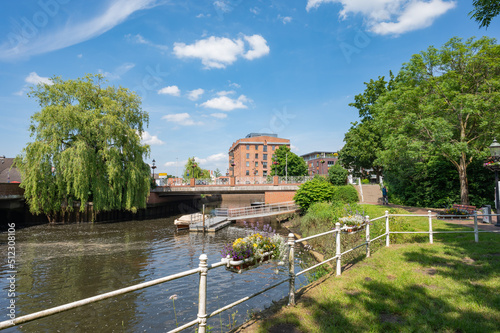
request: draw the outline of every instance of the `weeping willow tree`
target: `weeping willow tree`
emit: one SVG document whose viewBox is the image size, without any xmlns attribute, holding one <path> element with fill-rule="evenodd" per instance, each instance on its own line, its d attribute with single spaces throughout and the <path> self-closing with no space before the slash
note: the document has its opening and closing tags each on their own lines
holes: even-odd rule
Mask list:
<svg viewBox="0 0 500 333">
<path fill-rule="evenodd" d="M 33 214 L 46 214 L 50 221 L 54 222 L 60 214 L 74 209 L 75 203 L 79 203 L 80 211 L 84 211 L 86 204 L 92 202 L 94 212 L 114 210 L 128 210 L 134 212 L 139 208 L 144 208 L 149 194 L 150 180 L 150 168 L 143 160 L 149 153 L 149 146 L 141 144 L 141 136 L 149 118 L 147 113 L 141 109 L 140 98 L 134 93 L 125 88 L 119 87 L 103 86 L 104 80 L 102 75 L 88 75 L 83 78 L 64 81 L 59 77 L 52 78 L 52 84 L 40 84 L 33 88 L 28 95 L 38 101 L 41 109 L 31 117 L 30 134 L 33 139 L 16 159 L 16 164 L 22 175 L 21 187 L 25 190 L 25 198 Z"/>
</svg>

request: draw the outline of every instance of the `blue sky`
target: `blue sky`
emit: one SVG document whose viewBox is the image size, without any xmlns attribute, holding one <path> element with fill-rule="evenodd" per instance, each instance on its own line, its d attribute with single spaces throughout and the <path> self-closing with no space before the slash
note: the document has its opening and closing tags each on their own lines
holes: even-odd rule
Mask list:
<svg viewBox="0 0 500 333">
<path fill-rule="evenodd" d="M 251 132 L 270 132 L 291 140 L 292 151 L 300 155 L 315 151 L 336 151 L 342 147 L 345 133 L 357 118 L 357 110 L 348 106 L 354 96 L 364 90 L 364 82 L 395 72 L 413 55 L 432 45 L 439 47 L 452 37 L 486 36 L 499 38 L 499 19 L 494 20 L 486 31 L 468 17 L 473 1 L 429 0 L 290 0 L 253 1 L 233 0 L 199 1 L 153 0 L 25 0 L 0 2 L 0 155 L 15 157 L 30 140 L 28 129 L 31 115 L 40 109 L 26 94 L 30 86 L 56 75 L 68 80 L 81 77 L 88 73 L 103 73 L 111 85 L 127 87 L 142 96 L 143 109 L 149 112 L 150 122 L 142 141 L 151 145 L 151 155 L 146 162 L 156 159 L 156 172 L 181 173 L 187 158 L 195 156 L 202 168 L 226 171 L 228 150 L 233 142 Z"/>
</svg>

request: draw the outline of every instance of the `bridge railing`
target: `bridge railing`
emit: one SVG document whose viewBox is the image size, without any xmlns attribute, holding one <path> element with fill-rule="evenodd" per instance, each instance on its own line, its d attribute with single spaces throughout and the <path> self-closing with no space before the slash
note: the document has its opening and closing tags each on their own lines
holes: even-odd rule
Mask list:
<svg viewBox="0 0 500 333">
<path fill-rule="evenodd" d="M 259 215 L 270 214 L 289 211 L 293 211 L 298 209 L 298 205 L 293 201 L 285 202 L 273 204 L 267 204 L 261 205 L 227 209 L 227 211 L 220 210 L 220 214 L 228 214 L 226 215 L 218 215 L 221 216 L 226 216 L 229 218 L 233 218 L 247 216 Z"/>
</svg>

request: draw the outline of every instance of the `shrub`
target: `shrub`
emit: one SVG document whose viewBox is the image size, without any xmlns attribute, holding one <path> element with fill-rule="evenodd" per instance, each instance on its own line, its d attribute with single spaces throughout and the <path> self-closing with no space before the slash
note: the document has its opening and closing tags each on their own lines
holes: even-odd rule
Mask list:
<svg viewBox="0 0 500 333">
<path fill-rule="evenodd" d="M 328 182 L 315 178 L 301 185 L 297 191 L 294 197 L 294 201 L 301 207 L 302 212 L 306 212 L 311 204 L 318 202 L 328 202 L 332 201 L 335 191 L 334 186 Z"/>
<path fill-rule="evenodd" d="M 367 179 L 362 179 L 361 183 L 364 184 L 368 184 L 371 182 Z"/>
<path fill-rule="evenodd" d="M 329 181 L 334 185 L 339 186 L 346 185 L 347 181 L 348 174 L 348 170 L 344 169 L 339 163 L 336 164 L 329 168 L 328 173 Z"/>
<path fill-rule="evenodd" d="M 346 185 L 342 186 L 336 186 L 335 189 L 333 199 L 335 201 L 339 201 L 345 203 L 350 203 L 348 204 L 357 203 L 359 200 L 358 193 L 355 188 L 351 185 Z"/>
</svg>

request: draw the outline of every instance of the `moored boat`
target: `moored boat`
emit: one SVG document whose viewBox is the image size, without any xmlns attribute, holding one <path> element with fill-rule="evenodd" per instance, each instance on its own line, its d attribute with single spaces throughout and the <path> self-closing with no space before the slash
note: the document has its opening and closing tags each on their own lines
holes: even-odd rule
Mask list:
<svg viewBox="0 0 500 333">
<path fill-rule="evenodd" d="M 179 218 L 174 220 L 174 224 L 177 226 L 177 230 L 182 230 L 189 229 L 189 225 L 192 223 L 196 223 L 202 221 L 203 217 L 204 216 L 200 213 L 193 213 L 195 214 L 190 214 L 184 215 Z"/>
</svg>

